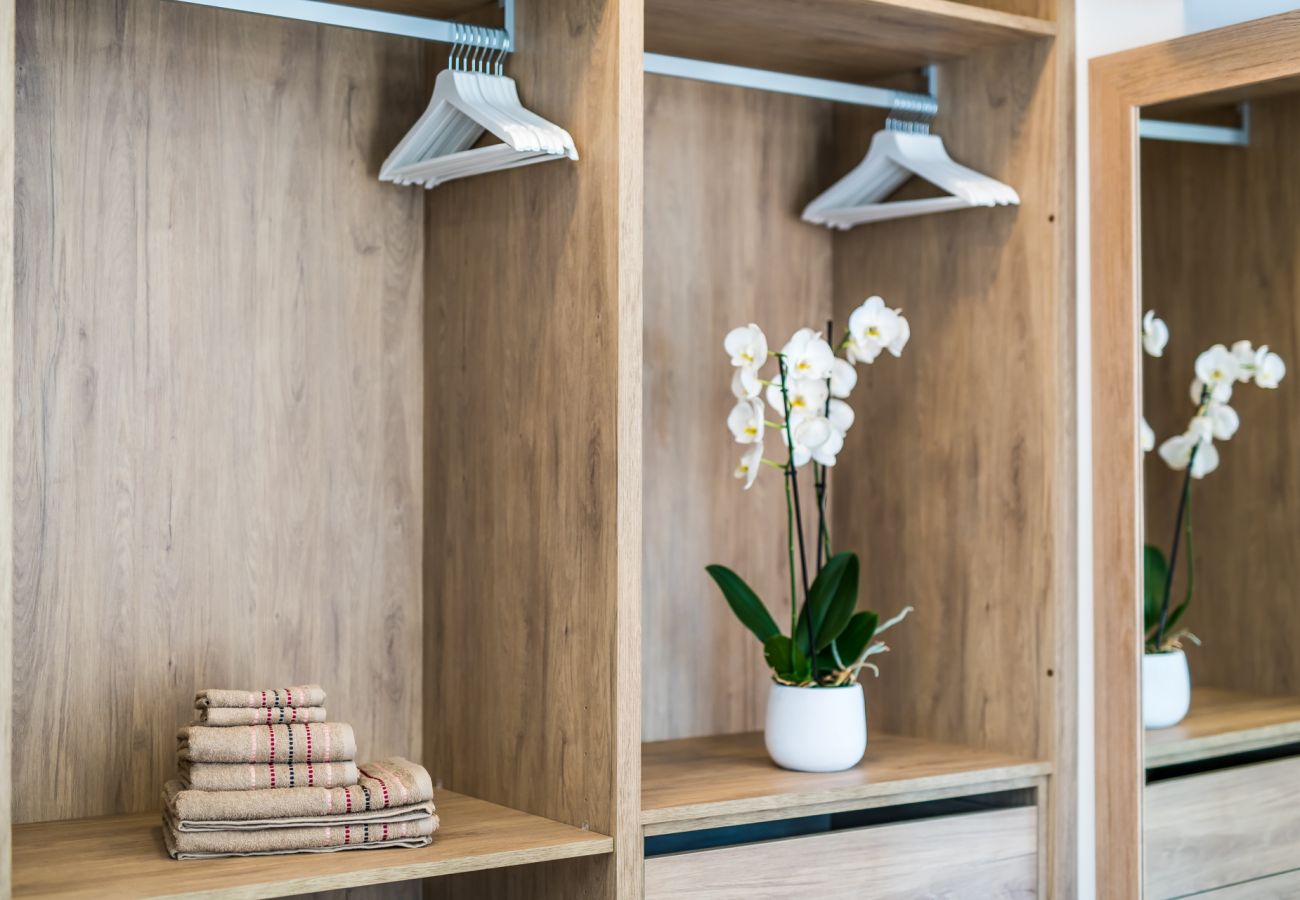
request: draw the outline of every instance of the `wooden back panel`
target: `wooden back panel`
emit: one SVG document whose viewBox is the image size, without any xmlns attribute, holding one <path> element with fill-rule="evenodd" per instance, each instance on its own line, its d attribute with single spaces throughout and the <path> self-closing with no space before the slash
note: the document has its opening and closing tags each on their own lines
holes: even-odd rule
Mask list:
<svg viewBox="0 0 1300 900">
<path fill-rule="evenodd" d="M 830 312 L 831 234 L 798 221 L 802 204 L 814 196 L 829 164 L 831 111 L 829 104 L 781 95 L 654 76 L 647 81 L 646 123 L 644 471 L 644 608 L 642 713 L 646 741 L 761 729 L 769 684 L 759 642 L 737 621 L 703 567 L 711 563 L 726 564 L 748 581 L 788 632 L 790 617 L 783 476 L 766 466 L 748 493 L 732 476 L 741 454 L 724 421 L 734 402 L 729 389 L 732 370 L 721 343 L 728 329 L 752 321 L 764 328 L 775 350 L 800 326 L 822 328 Z M 769 432 L 766 443 L 769 458 L 784 459 L 780 437 Z"/>
<path fill-rule="evenodd" d="M 188 718 L 195 688 L 319 681 L 328 688 L 330 716 L 353 723 L 361 753 L 420 753 L 420 638 L 421 196 L 377 183 L 377 165 L 423 104 L 415 42 L 150 0 L 24 0 L 18 4 L 16 377 L 14 731 L 16 822 L 155 809 L 161 784 L 174 770 L 174 730 Z"/>
<path fill-rule="evenodd" d="M 832 477 L 836 549 L 854 549 L 863 557 L 861 603 L 887 617 L 909 603 L 917 611 L 886 638 L 891 652 L 877 659 L 882 675 L 864 679 L 872 728 L 1051 759 L 1060 800 L 1051 804 L 1055 891 L 1069 891 L 1073 837 L 1075 535 L 1073 385 L 1074 337 L 1070 157 L 1063 133 L 1069 123 L 1069 47 L 1040 42 L 947 65 L 940 69 L 940 115 L 934 126 L 956 160 L 1012 184 L 1022 197 L 1020 207 L 967 210 L 860 227 L 835 237 L 835 314 L 840 323 L 869 295 L 879 294 L 909 317 L 912 339 L 900 360 L 885 354 L 871 366 L 861 366 L 853 403 L 858 417 Z M 861 159 L 881 114 L 845 109 L 836 118 L 841 172 Z"/>
<path fill-rule="evenodd" d="M 14 360 L 13 306 L 14 298 L 14 186 L 15 6 L 10 3 L 0 6 L 0 136 L 0 208 L 0 378 L 4 378 L 5 388 L 0 390 L 0 484 L 13 485 L 13 382 Z M 13 665 L 0 665 L 0 886 L 9 886 L 11 865 L 12 685 Z M 8 652 L 12 645 L 13 588 L 13 507 L 5 502 L 0 509 L 0 647 Z"/>
<path fill-rule="evenodd" d="M 1246 338 L 1279 352 L 1292 370 L 1277 391 L 1239 385 L 1231 402 L 1243 422 L 1235 438 L 1219 444 L 1221 467 L 1192 487 L 1196 575 L 1194 599 L 1184 622 L 1205 644 L 1187 651 L 1195 683 L 1265 694 L 1300 694 L 1300 610 L 1291 598 L 1300 573 L 1300 539 L 1293 526 L 1300 507 L 1300 383 L 1300 174 L 1295 167 L 1295 145 L 1300 139 L 1300 94 L 1253 101 L 1249 148 L 1143 141 L 1141 183 L 1143 309 L 1153 308 L 1169 323 L 1172 338 L 1163 358 L 1143 357 L 1144 412 L 1161 440 L 1184 431 L 1194 408 L 1188 395 L 1196 355 L 1211 345 Z M 1168 552 L 1182 479 L 1153 452 L 1145 460 L 1146 539 Z M 1184 568 L 1180 563 L 1176 599 L 1182 599 Z"/>
</svg>

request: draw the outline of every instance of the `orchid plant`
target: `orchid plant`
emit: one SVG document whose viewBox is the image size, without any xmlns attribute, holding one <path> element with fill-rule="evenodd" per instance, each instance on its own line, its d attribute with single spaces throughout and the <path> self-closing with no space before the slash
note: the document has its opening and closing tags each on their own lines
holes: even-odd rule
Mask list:
<svg viewBox="0 0 1300 900">
<path fill-rule="evenodd" d="M 765 658 L 777 683 L 810 687 L 836 687 L 855 683 L 863 667 L 879 673 L 869 658 L 889 648 L 876 638 L 911 612 L 910 605 L 881 625 L 876 611 L 856 611 L 860 566 L 855 552 L 832 553 L 826 510 L 828 478 L 856 416 L 847 401 L 858 380 L 856 363 L 871 364 L 885 351 L 898 358 L 909 340 L 910 328 L 900 310 L 888 308 L 880 297 L 870 297 L 851 314 L 839 358 L 827 337 L 806 327 L 796 332 L 779 352 L 769 350 L 766 334 L 755 323 L 733 329 L 723 343 L 734 369 L 731 389 L 736 401 L 726 422 L 737 443 L 746 447 L 734 475 L 749 489 L 765 466 L 782 472 L 785 481 L 787 540 L 790 587 L 790 634 L 784 634 L 758 595 L 733 571 L 719 564 L 706 567 L 736 616 L 763 643 Z M 817 520 L 816 542 L 811 554 L 806 546 L 799 474 L 809 467 Z M 772 460 L 764 454 L 768 429 L 778 432 L 785 460 Z M 774 360 L 776 372 L 762 372 Z M 809 581 L 810 555 L 814 578 Z"/>
<path fill-rule="evenodd" d="M 1276 389 L 1287 371 L 1284 361 L 1266 345 L 1257 348 L 1243 339 L 1228 347 L 1217 343 L 1197 356 L 1189 395 L 1196 409 L 1185 432 L 1168 438 L 1158 447 L 1158 455 L 1172 470 L 1185 472 L 1168 558 L 1158 547 L 1147 543 L 1144 550 L 1144 628 L 1146 651 L 1153 654 L 1180 648 L 1182 638 L 1200 644 L 1190 631 L 1173 631 L 1191 602 L 1194 579 L 1194 562 L 1192 549 L 1191 480 L 1200 480 L 1217 469 L 1221 460 L 1215 441 L 1225 442 L 1235 435 L 1241 422 L 1238 413 L 1229 405 L 1235 385 L 1251 383 L 1265 389 Z M 1142 344 L 1146 354 L 1161 358 L 1169 339 L 1169 327 L 1150 310 L 1142 320 Z M 1186 592 L 1180 604 L 1170 610 L 1173 574 L 1182 538 L 1186 537 Z M 1156 435 L 1144 416 L 1141 422 L 1141 445 L 1144 453 L 1156 449 Z"/>
</svg>

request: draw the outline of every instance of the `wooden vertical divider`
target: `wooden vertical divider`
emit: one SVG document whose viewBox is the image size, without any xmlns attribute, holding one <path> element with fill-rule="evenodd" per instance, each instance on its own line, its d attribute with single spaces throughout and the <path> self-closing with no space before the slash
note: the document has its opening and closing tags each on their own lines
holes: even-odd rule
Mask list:
<svg viewBox="0 0 1300 900">
<path fill-rule="evenodd" d="M 0 664 L 0 895 L 9 890 L 11 865 L 11 836 L 13 585 L 13 516 L 12 493 L 13 479 L 14 305 L 14 217 L 15 3 L 0 3 L 0 485 L 4 485 L 0 510 L 0 656 L 3 660 Z"/>
<path fill-rule="evenodd" d="M 527 106 L 572 132 L 582 160 L 551 162 L 441 186 L 428 195 L 426 210 L 425 573 L 424 756 L 437 784 L 615 837 L 616 855 L 442 880 L 429 889 L 449 895 L 551 892 L 572 897 L 635 895 L 639 881 L 639 646 L 640 460 L 641 10 L 639 0 L 560 0 L 517 6 L 518 49 L 507 65 Z"/>
</svg>

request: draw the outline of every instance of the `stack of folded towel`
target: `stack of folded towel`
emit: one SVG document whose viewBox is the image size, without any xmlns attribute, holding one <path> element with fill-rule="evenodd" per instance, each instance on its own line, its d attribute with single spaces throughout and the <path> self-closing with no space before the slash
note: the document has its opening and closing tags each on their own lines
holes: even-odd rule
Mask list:
<svg viewBox="0 0 1300 900">
<path fill-rule="evenodd" d="M 163 834 L 170 856 L 179 859 L 261 855 L 389 847 L 419 847 L 428 844 L 437 827 L 431 779 L 423 767 L 396 756 L 360 766 L 354 761 L 357 744 L 349 724 L 327 722 L 322 688 L 310 685 L 262 691 L 206 690 L 195 696 L 196 719 L 178 732 L 178 777 L 163 788 Z"/>
</svg>

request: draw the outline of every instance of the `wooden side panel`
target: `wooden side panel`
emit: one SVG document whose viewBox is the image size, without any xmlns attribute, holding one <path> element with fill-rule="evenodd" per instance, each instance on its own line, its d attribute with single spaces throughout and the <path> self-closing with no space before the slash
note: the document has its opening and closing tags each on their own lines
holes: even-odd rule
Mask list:
<svg viewBox="0 0 1300 900">
<path fill-rule="evenodd" d="M 764 328 L 775 350 L 800 326 L 823 328 L 830 311 L 831 235 L 801 223 L 797 214 L 829 167 L 830 105 L 794 97 L 653 76 L 647 82 L 646 126 L 644 464 L 645 468 L 643 729 L 646 741 L 761 729 L 768 690 L 760 643 L 738 623 L 703 567 L 711 563 L 727 564 L 750 583 L 788 630 L 789 598 L 783 477 L 766 466 L 749 492 L 732 477 L 742 451 L 724 424 L 734 401 L 729 389 L 732 370 L 721 343 L 730 328 L 753 321 Z M 768 456 L 783 459 L 779 438 L 769 434 Z"/>
<path fill-rule="evenodd" d="M 10 661 L 0 664 L 0 893 L 7 889 L 11 879 L 12 676 L 13 620 L 13 514 L 12 493 L 13 477 L 14 345 L 14 192 L 15 8 L 13 3 L 0 4 L 0 485 L 7 486 L 0 508 L 0 651 Z"/>
<path fill-rule="evenodd" d="M 1253 101 L 1250 147 L 1230 148 L 1158 141 L 1143 142 L 1142 153 L 1142 308 L 1154 308 L 1169 324 L 1172 338 L 1163 358 L 1143 358 L 1143 407 L 1160 440 L 1184 432 L 1194 408 L 1188 394 L 1196 355 L 1213 344 L 1249 339 L 1281 354 L 1292 370 L 1277 391 L 1240 384 L 1230 402 L 1242 419 L 1236 437 L 1219 445 L 1221 466 L 1192 488 L 1196 573 L 1194 602 L 1183 622 L 1204 641 L 1203 647 L 1188 650 L 1195 683 L 1262 694 L 1300 695 L 1300 608 L 1288 598 L 1300 574 L 1300 537 L 1293 526 L 1300 501 L 1300 387 L 1295 380 L 1300 368 L 1300 174 L 1295 165 L 1295 147 L 1300 138 L 1300 95 Z M 1168 551 L 1182 478 L 1153 453 L 1145 460 L 1146 540 Z M 1183 566 L 1175 592 L 1181 599 Z"/>
<path fill-rule="evenodd" d="M 1145 898 L 1163 900 L 1300 868 L 1300 759 L 1292 758 L 1262 764 L 1238 767 L 1151 784 L 1145 790 Z"/>
<path fill-rule="evenodd" d="M 926 896 L 965 896 L 987 898 L 1027 898 L 1037 896 L 1037 812 L 1032 806 L 985 813 L 975 813 L 652 858 L 646 861 L 646 900 L 730 900 L 741 896 L 753 900 L 784 900 L 792 896 L 813 896 L 827 900 L 855 900 L 865 897 L 893 900 Z"/>
<path fill-rule="evenodd" d="M 189 718 L 194 688 L 319 681 L 328 688 L 330 715 L 355 725 L 361 753 L 420 753 L 420 636 L 421 197 L 374 181 L 376 166 L 424 101 L 415 76 L 423 65 L 414 42 L 150 0 L 20 0 L 17 186 L 18 225 L 15 511 L 15 727 L 16 821 L 150 810 L 174 765 L 174 730 Z"/>
<path fill-rule="evenodd" d="M 639 764 L 637 645 L 639 641 L 640 271 L 641 9 L 633 0 L 565 0 L 518 5 L 520 52 L 508 66 L 528 107 L 571 130 L 582 159 L 547 163 L 449 184 L 427 195 L 425 647 L 425 748 L 434 778 L 448 787 L 618 838 L 616 855 L 558 867 L 553 896 L 590 897 L 637 891 Z M 483 875 L 461 882 L 462 896 L 540 895 L 541 883 L 524 871 Z"/>
</svg>

